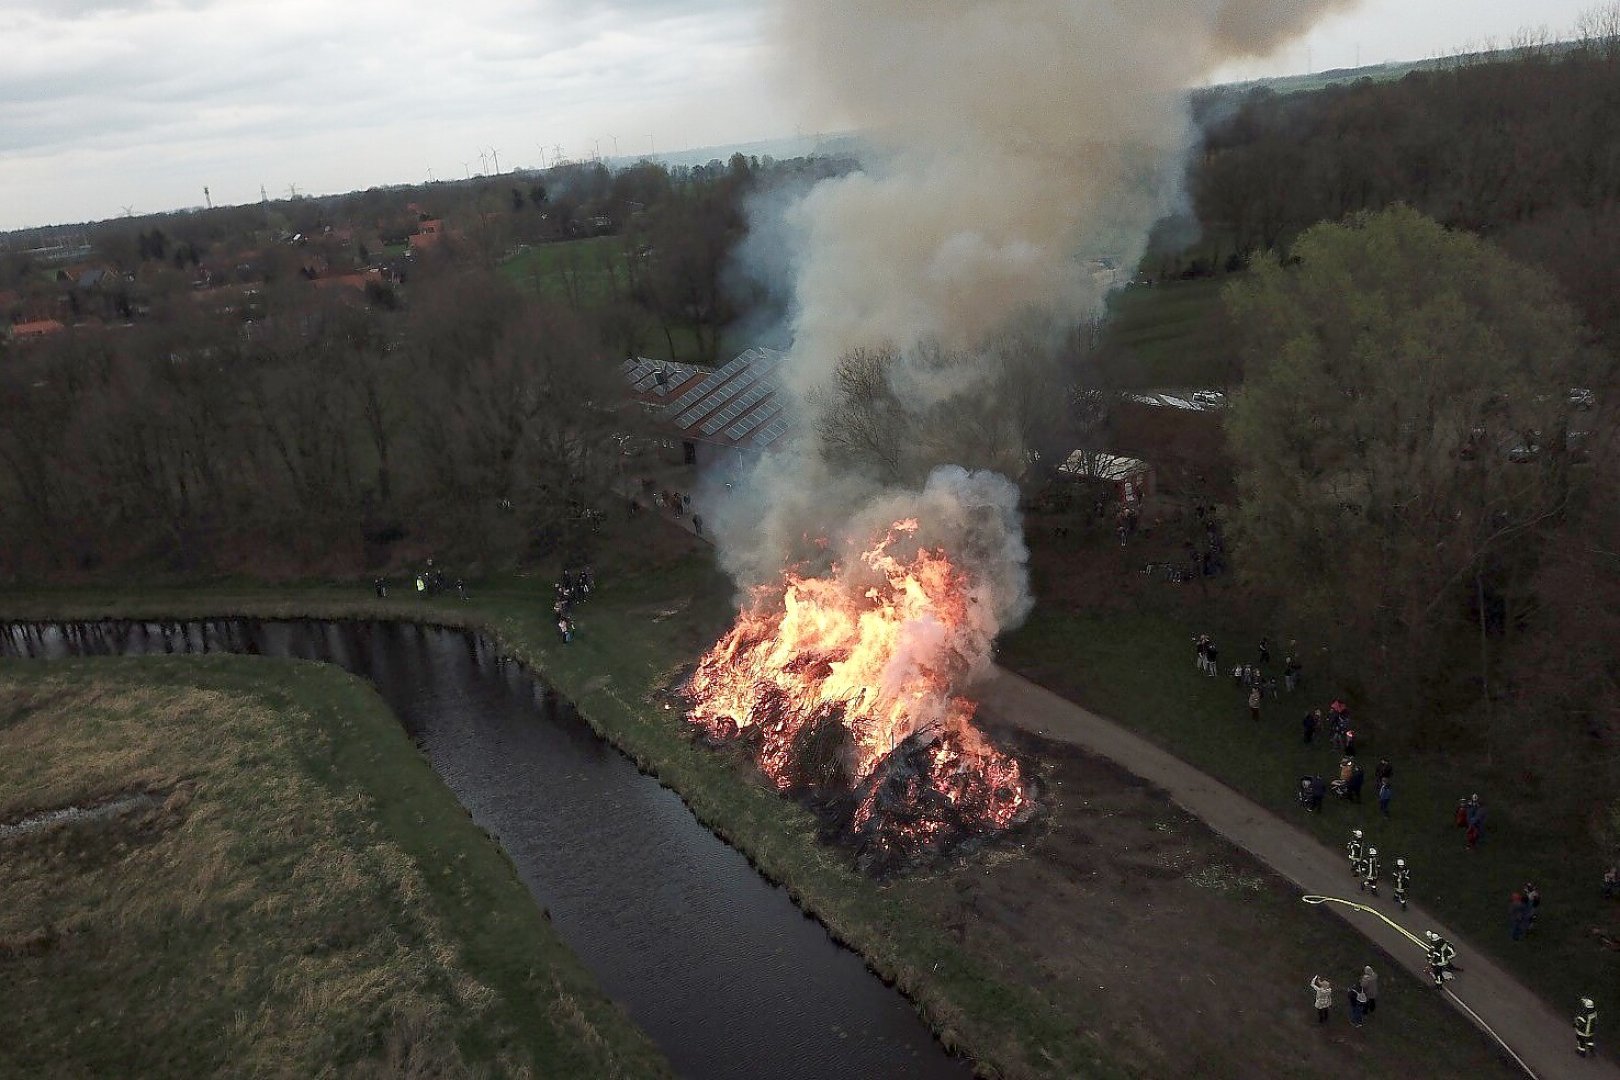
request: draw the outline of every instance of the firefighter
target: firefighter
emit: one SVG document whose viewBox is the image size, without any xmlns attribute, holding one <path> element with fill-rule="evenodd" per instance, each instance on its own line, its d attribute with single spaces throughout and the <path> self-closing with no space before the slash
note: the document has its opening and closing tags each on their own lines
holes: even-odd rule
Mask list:
<svg viewBox="0 0 1620 1080">
<path fill-rule="evenodd" d="M 1587 1057 L 1592 1052 L 1594 1044 L 1594 1028 L 1596 1016 L 1595 1003 L 1591 998 L 1582 998 L 1580 1004 L 1580 1010 L 1573 1019 L 1577 1038 L 1577 1051 L 1580 1056 Z"/>
<path fill-rule="evenodd" d="M 1355 828 L 1352 832 L 1350 841 L 1345 845 L 1352 873 L 1358 875 L 1362 859 L 1363 847 L 1363 831 Z"/>
<path fill-rule="evenodd" d="M 1410 871 L 1405 862 L 1404 858 L 1397 858 L 1393 872 L 1394 890 L 1394 897 L 1403 911 L 1407 909 L 1407 897 L 1410 875 Z"/>
<path fill-rule="evenodd" d="M 1433 931 L 1426 931 L 1425 936 L 1428 941 L 1427 949 L 1430 972 L 1436 987 L 1442 987 L 1445 980 L 1453 970 L 1453 960 L 1455 956 L 1455 949 L 1450 942 Z"/>
<path fill-rule="evenodd" d="M 1427 941 L 1427 957 L 1430 974 L 1436 987 L 1443 986 L 1443 963 L 1438 943 L 1441 939 L 1434 931 L 1425 931 L 1424 937 Z"/>
<path fill-rule="evenodd" d="M 1377 848 L 1369 846 L 1362 861 L 1360 889 L 1364 891 L 1369 891 L 1376 897 L 1378 889 L 1379 863 Z"/>
</svg>

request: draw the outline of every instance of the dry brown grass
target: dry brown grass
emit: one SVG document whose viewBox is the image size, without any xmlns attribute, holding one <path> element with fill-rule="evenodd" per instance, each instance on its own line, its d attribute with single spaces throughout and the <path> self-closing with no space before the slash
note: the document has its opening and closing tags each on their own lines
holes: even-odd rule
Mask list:
<svg viewBox="0 0 1620 1080">
<path fill-rule="evenodd" d="M 265 697 L 186 685 L 148 685 L 128 667 L 92 676 L 83 664 L 43 673 L 0 669 L 0 823 L 46 808 L 93 804 L 132 791 L 168 793 L 165 803 L 101 821 L 74 823 L 0 841 L 0 974 L 8 992 L 0 1017 L 0 1075 L 78 1075 L 453 1076 L 486 1072 L 521 1074 L 490 1011 L 493 992 L 464 969 L 431 904 L 418 866 L 368 818 L 367 798 L 324 782 L 300 764 L 316 728 Z M 458 1046 L 459 1034 L 475 1026 L 494 1050 L 476 1070 Z"/>
</svg>

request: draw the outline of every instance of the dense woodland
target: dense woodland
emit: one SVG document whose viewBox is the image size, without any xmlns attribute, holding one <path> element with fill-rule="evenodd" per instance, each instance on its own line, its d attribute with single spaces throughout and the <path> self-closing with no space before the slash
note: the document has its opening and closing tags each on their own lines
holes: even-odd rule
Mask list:
<svg viewBox="0 0 1620 1080">
<path fill-rule="evenodd" d="M 1467 57 L 1387 83 L 1363 79 L 1309 93 L 1279 95 L 1261 86 L 1238 99 L 1215 91 L 1196 103 L 1204 131 L 1203 151 L 1189 174 L 1191 193 L 1208 242 L 1198 248 L 1198 272 L 1237 266 L 1253 252 L 1275 248 L 1316 223 L 1404 202 L 1447 226 L 1488 236 L 1517 257 L 1543 265 L 1556 277 L 1596 331 L 1620 331 L 1620 84 L 1620 26 L 1614 10 L 1590 20 L 1584 37 L 1570 43 L 1525 45 L 1505 56 Z"/>
</svg>

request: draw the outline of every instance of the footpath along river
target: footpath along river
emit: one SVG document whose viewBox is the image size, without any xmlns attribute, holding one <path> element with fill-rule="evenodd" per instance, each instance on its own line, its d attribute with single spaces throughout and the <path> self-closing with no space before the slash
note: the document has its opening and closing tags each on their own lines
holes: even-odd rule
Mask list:
<svg viewBox="0 0 1620 1080">
<path fill-rule="evenodd" d="M 966 1078 L 970 1069 L 944 1051 L 898 992 L 886 986 L 735 852 L 701 825 L 677 798 L 595 734 L 565 701 L 474 634 L 407 623 L 230 620 L 181 623 L 8 624 L 0 627 L 0 655 L 44 659 L 78 655 L 245 653 L 331 662 L 372 682 L 475 821 L 495 835 L 561 937 L 684 1076 L 699 1078 Z"/>
</svg>

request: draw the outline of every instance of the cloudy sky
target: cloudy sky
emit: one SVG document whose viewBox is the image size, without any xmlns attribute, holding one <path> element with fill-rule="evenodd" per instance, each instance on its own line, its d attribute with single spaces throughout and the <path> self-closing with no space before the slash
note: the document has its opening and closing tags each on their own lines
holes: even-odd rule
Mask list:
<svg viewBox="0 0 1620 1080">
<path fill-rule="evenodd" d="M 565 157 L 626 155 L 752 140 L 818 130 L 828 119 L 799 114 L 774 79 L 761 0 L 437 0 L 0 0 L 0 230 L 198 205 L 207 184 L 216 204 L 257 200 L 261 185 L 272 194 L 338 192 L 379 185 L 460 177 L 494 166 L 479 155 L 494 147 L 502 169 L 534 165 L 560 145 Z M 1595 0 L 1365 0 L 1358 11 L 1325 22 L 1306 40 L 1267 61 L 1220 74 L 1239 78 L 1425 57 L 1508 38 L 1525 26 L 1565 31 Z"/>
</svg>

